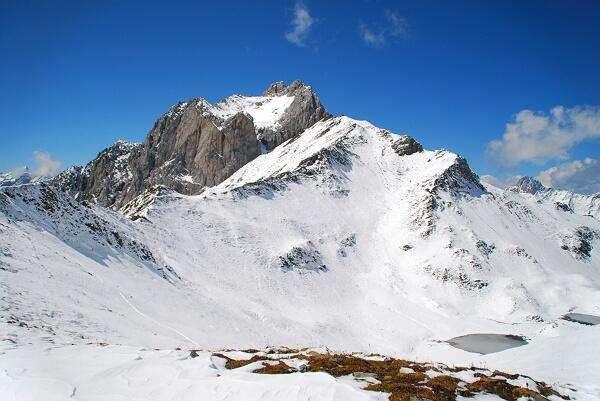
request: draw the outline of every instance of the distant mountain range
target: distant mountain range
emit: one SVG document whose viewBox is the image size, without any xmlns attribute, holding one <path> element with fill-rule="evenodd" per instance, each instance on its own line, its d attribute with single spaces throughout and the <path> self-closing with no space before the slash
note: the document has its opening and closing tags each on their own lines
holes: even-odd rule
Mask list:
<svg viewBox="0 0 600 401">
<path fill-rule="evenodd" d="M 35 183 L 49 178 L 51 177 L 44 177 L 37 175 L 33 172 L 27 167 L 9 172 L 0 173 L 0 187 L 21 185 Z"/>
</svg>

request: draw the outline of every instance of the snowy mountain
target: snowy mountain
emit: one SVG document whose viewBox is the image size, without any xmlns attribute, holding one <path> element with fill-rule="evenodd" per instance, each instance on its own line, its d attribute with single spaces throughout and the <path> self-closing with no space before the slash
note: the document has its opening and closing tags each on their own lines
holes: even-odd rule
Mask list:
<svg viewBox="0 0 600 401">
<path fill-rule="evenodd" d="M 553 204 L 556 207 L 564 211 L 586 215 L 590 215 L 596 218 L 600 218 L 600 193 L 589 195 L 578 194 L 570 191 L 547 188 L 534 178 L 528 177 L 523 177 L 518 180 L 515 186 L 509 187 L 508 190 L 532 195 L 539 203 Z"/>
<path fill-rule="evenodd" d="M 600 398 L 598 367 L 597 329 L 561 319 L 568 311 L 600 315 L 600 225 L 597 199 L 550 190 L 528 181 L 508 190 L 482 185 L 466 160 L 448 150 L 426 150 L 414 139 L 347 117 L 317 117 L 286 119 L 298 97 L 288 96 L 298 90 L 309 99 L 315 99 L 307 86 L 275 84 L 262 97 L 233 97 L 213 106 L 204 101 L 176 106 L 158 121 L 144 144 L 117 143 L 85 167 L 68 170 L 52 183 L 0 188 L 0 226 L 1 328 L 15 358 L 42 344 L 80 347 L 90 342 L 122 347 L 159 348 L 242 349 L 274 346 L 325 347 L 342 352 L 382 353 L 412 359 L 526 372 L 561 386 L 573 399 L 590 400 Z M 225 159 L 236 163 L 210 167 L 225 172 L 190 189 L 174 179 L 187 170 L 194 185 L 208 169 L 183 170 L 191 148 L 201 149 L 206 134 L 246 135 L 246 131 L 226 127 L 251 125 L 247 142 L 237 142 L 239 146 L 256 146 L 251 157 L 239 157 L 235 146 Z M 452 347 L 445 340 L 469 333 L 515 334 L 528 340 L 527 346 L 481 357 Z M 137 187 L 131 183 L 140 177 L 133 159 L 144 153 L 155 155 L 149 178 Z M 203 356 L 206 384 L 227 373 L 216 373 L 213 359 Z M 115 380 L 134 380 L 137 370 L 124 367 Z M 233 383 L 226 390 L 242 396 Z M 169 356 L 168 367 L 177 363 L 175 356 Z"/>
<path fill-rule="evenodd" d="M 29 168 L 26 167 L 13 171 L 1 173 L 0 171 L 0 187 L 11 186 L 15 186 L 38 182 L 48 179 L 48 177 L 39 176 L 34 174 Z"/>
</svg>

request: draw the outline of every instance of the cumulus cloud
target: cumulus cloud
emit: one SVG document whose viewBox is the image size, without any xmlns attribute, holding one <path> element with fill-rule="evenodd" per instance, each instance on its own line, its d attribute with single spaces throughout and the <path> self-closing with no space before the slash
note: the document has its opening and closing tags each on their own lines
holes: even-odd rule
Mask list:
<svg viewBox="0 0 600 401">
<path fill-rule="evenodd" d="M 487 146 L 486 151 L 489 158 L 504 166 L 514 166 L 523 162 L 544 163 L 554 159 L 563 160 L 568 158 L 568 154 L 572 147 L 581 142 L 595 138 L 600 138 L 600 107 L 581 107 L 567 108 L 560 105 L 550 110 L 550 113 L 534 112 L 530 110 L 523 110 L 516 114 L 513 122 L 508 123 L 501 139 L 490 141 Z"/>
<path fill-rule="evenodd" d="M 306 39 L 311 29 L 315 22 L 314 18 L 310 14 L 309 9 L 302 3 L 296 3 L 294 10 L 294 15 L 291 24 L 291 30 L 285 33 L 285 38 L 290 42 L 298 46 L 306 46 Z"/>
<path fill-rule="evenodd" d="M 544 186 L 560 189 L 564 189 L 579 193 L 590 194 L 600 192 L 600 160 L 590 158 L 586 158 L 581 160 L 577 160 L 552 167 L 539 173 L 538 178 Z"/>
<path fill-rule="evenodd" d="M 34 151 L 34 155 L 35 167 L 34 174 L 38 176 L 50 176 L 56 174 L 59 170 L 61 166 L 61 162 L 52 158 L 50 154 L 46 152 L 40 151 Z"/>
<path fill-rule="evenodd" d="M 374 47 L 380 47 L 384 45 L 388 42 L 397 38 L 405 36 L 407 32 L 407 26 L 406 19 L 397 12 L 387 10 L 385 16 L 385 23 L 377 27 L 367 25 L 363 23 L 359 24 L 359 31 L 361 38 L 365 44 Z"/>
</svg>

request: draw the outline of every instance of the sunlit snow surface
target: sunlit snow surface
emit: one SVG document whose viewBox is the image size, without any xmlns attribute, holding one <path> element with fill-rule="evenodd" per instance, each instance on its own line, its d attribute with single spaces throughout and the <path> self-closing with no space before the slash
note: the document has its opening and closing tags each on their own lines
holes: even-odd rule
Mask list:
<svg viewBox="0 0 600 401">
<path fill-rule="evenodd" d="M 10 351 L 0 359 L 0 392 L 3 401 L 73 400 L 146 400 L 150 401 L 187 400 L 273 401 L 288 400 L 337 400 L 360 401 L 388 399 L 386 394 L 364 391 L 356 385 L 323 373 L 302 373 L 272 376 L 253 374 L 247 369 L 230 371 L 223 367 L 223 360 L 201 351 L 198 357 L 189 359 L 189 352 L 168 350 L 161 351 L 136 349 L 131 347 L 66 346 L 59 348 L 30 347 L 22 350 Z"/>
<path fill-rule="evenodd" d="M 600 244 L 594 242 L 590 257 L 579 259 L 561 247 L 562 238 L 581 226 L 600 231 L 598 218 L 563 211 L 526 195 L 497 189 L 453 195 L 435 185 L 459 158 L 449 151 L 426 151 L 399 157 L 390 146 L 399 137 L 349 117 L 322 121 L 297 138 L 254 160 L 219 186 L 197 196 L 166 195 L 155 200 L 143 220 L 131 221 L 95 206 L 85 212 L 102 216 L 113 229 L 147 245 L 160 265 L 168 265 L 178 274 L 165 279 L 150 266 L 107 245 L 98 245 L 76 216 L 66 214 L 56 221 L 21 200 L 10 198 L 0 213 L 0 241 L 1 334 L 7 350 L 0 357 L 0 393 L 12 398 L 16 388 L 25 393 L 45 389 L 69 396 L 76 386 L 75 399 L 119 399 L 116 393 L 103 397 L 102 389 L 113 388 L 129 400 L 137 387 L 141 399 L 168 399 L 166 392 L 174 399 L 222 399 L 222 394 L 231 394 L 230 399 L 271 399 L 309 399 L 311 392 L 326 394 L 311 399 L 367 399 L 375 394 L 352 390 L 328 376 L 235 379 L 234 373 L 219 373 L 206 358 L 183 361 L 175 351 L 146 352 L 136 361 L 142 347 L 173 350 L 177 347 L 211 349 L 280 346 L 326 346 L 339 351 L 361 351 L 456 364 L 477 364 L 526 373 L 547 381 L 576 386 L 578 400 L 600 399 L 599 329 L 559 319 L 569 311 L 600 314 Z M 468 333 L 522 334 L 530 344 L 483 357 L 453 348 L 443 341 Z M 346 157 L 300 175 L 303 163 L 323 150 L 336 148 Z M 316 261 L 314 270 L 293 263 L 298 259 Z M 106 342 L 110 347 L 85 346 L 89 342 Z M 244 398 L 248 381 L 257 387 Z M 298 392 L 287 398 L 290 382 Z M 167 376 L 164 383 L 147 377 Z M 192 396 L 193 391 L 208 394 L 205 398 Z M 352 395 L 335 398 L 336 390 Z M 80 229 L 66 230 L 67 222 Z M 429 208 L 434 197 L 438 207 Z"/>
<path fill-rule="evenodd" d="M 284 113 L 294 100 L 294 96 L 244 96 L 234 95 L 210 107 L 211 113 L 224 119 L 231 117 L 237 113 L 242 112 L 248 113 L 252 116 L 256 128 L 276 128 L 278 123 Z"/>
<path fill-rule="evenodd" d="M 224 369 L 224 359 L 199 350 L 197 357 L 192 358 L 187 350 L 151 349 L 127 346 L 103 345 L 69 345 L 54 347 L 47 344 L 38 344 L 25 347 L 7 347 L 5 343 L 0 350 L 0 394 L 4 401 L 70 400 L 231 400 L 249 401 L 310 400 L 387 400 L 387 394 L 363 390 L 367 382 L 345 376 L 336 378 L 324 373 L 295 373 L 279 375 L 265 375 L 250 373 L 260 366 L 260 361 L 235 370 Z M 493 359 L 482 357 L 475 358 L 453 357 L 459 364 L 481 366 L 491 370 L 502 369 L 521 372 L 537 378 L 543 377 L 550 378 L 550 383 L 562 393 L 576 400 L 592 401 L 598 399 L 600 378 L 596 362 L 598 354 L 589 352 L 596 344 L 599 330 L 584 333 L 579 339 L 549 339 L 542 342 L 529 352 L 508 351 Z M 483 395 L 458 400 L 499 401 L 497 395 Z M 461 380 L 474 381 L 473 373 L 468 370 L 456 374 Z M 520 378 L 516 380 L 508 380 L 511 384 L 531 387 L 530 379 Z M 442 359 L 452 359 L 452 355 L 442 352 L 436 355 Z"/>
</svg>

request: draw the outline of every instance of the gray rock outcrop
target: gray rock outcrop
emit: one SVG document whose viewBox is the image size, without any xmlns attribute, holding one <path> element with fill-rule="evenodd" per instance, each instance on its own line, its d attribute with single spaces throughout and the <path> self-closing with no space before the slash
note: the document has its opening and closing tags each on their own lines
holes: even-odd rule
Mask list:
<svg viewBox="0 0 600 401">
<path fill-rule="evenodd" d="M 423 146 L 419 143 L 413 138 L 409 136 L 404 136 L 399 137 L 392 145 L 392 149 L 400 156 L 405 156 L 424 151 L 423 150 Z"/>
<path fill-rule="evenodd" d="M 278 82 L 270 85 L 261 97 L 235 97 L 235 101 L 244 101 L 242 109 L 229 113 L 227 100 L 214 106 L 200 98 L 177 103 L 158 119 L 143 143 L 135 144 L 119 141 L 99 153 L 97 157 L 84 167 L 73 167 L 53 178 L 54 185 L 83 200 L 93 201 L 115 209 L 119 209 L 154 185 L 161 185 L 183 194 L 198 194 L 206 187 L 219 184 L 240 168 L 261 154 L 298 135 L 321 119 L 330 117 L 311 88 L 297 80 L 288 85 Z M 251 114 L 253 110 L 244 108 L 259 108 L 268 99 L 282 96 L 293 97 L 289 105 L 272 125 L 257 127 Z"/>
<path fill-rule="evenodd" d="M 275 130 L 267 129 L 261 130 L 258 135 L 259 140 L 270 150 L 291 138 L 295 137 L 318 121 L 332 116 L 327 112 L 310 86 L 305 85 L 299 81 L 295 81 L 287 86 L 282 82 L 278 82 L 271 84 L 267 90 L 263 93 L 263 96 L 293 96 L 294 99 L 280 121 L 279 128 Z"/>
<path fill-rule="evenodd" d="M 539 193 L 548 189 L 542 185 L 540 181 L 532 177 L 526 176 L 522 176 L 524 177 L 519 178 L 516 184 L 511 189 L 515 191 L 528 193 L 533 194 Z"/>
</svg>

